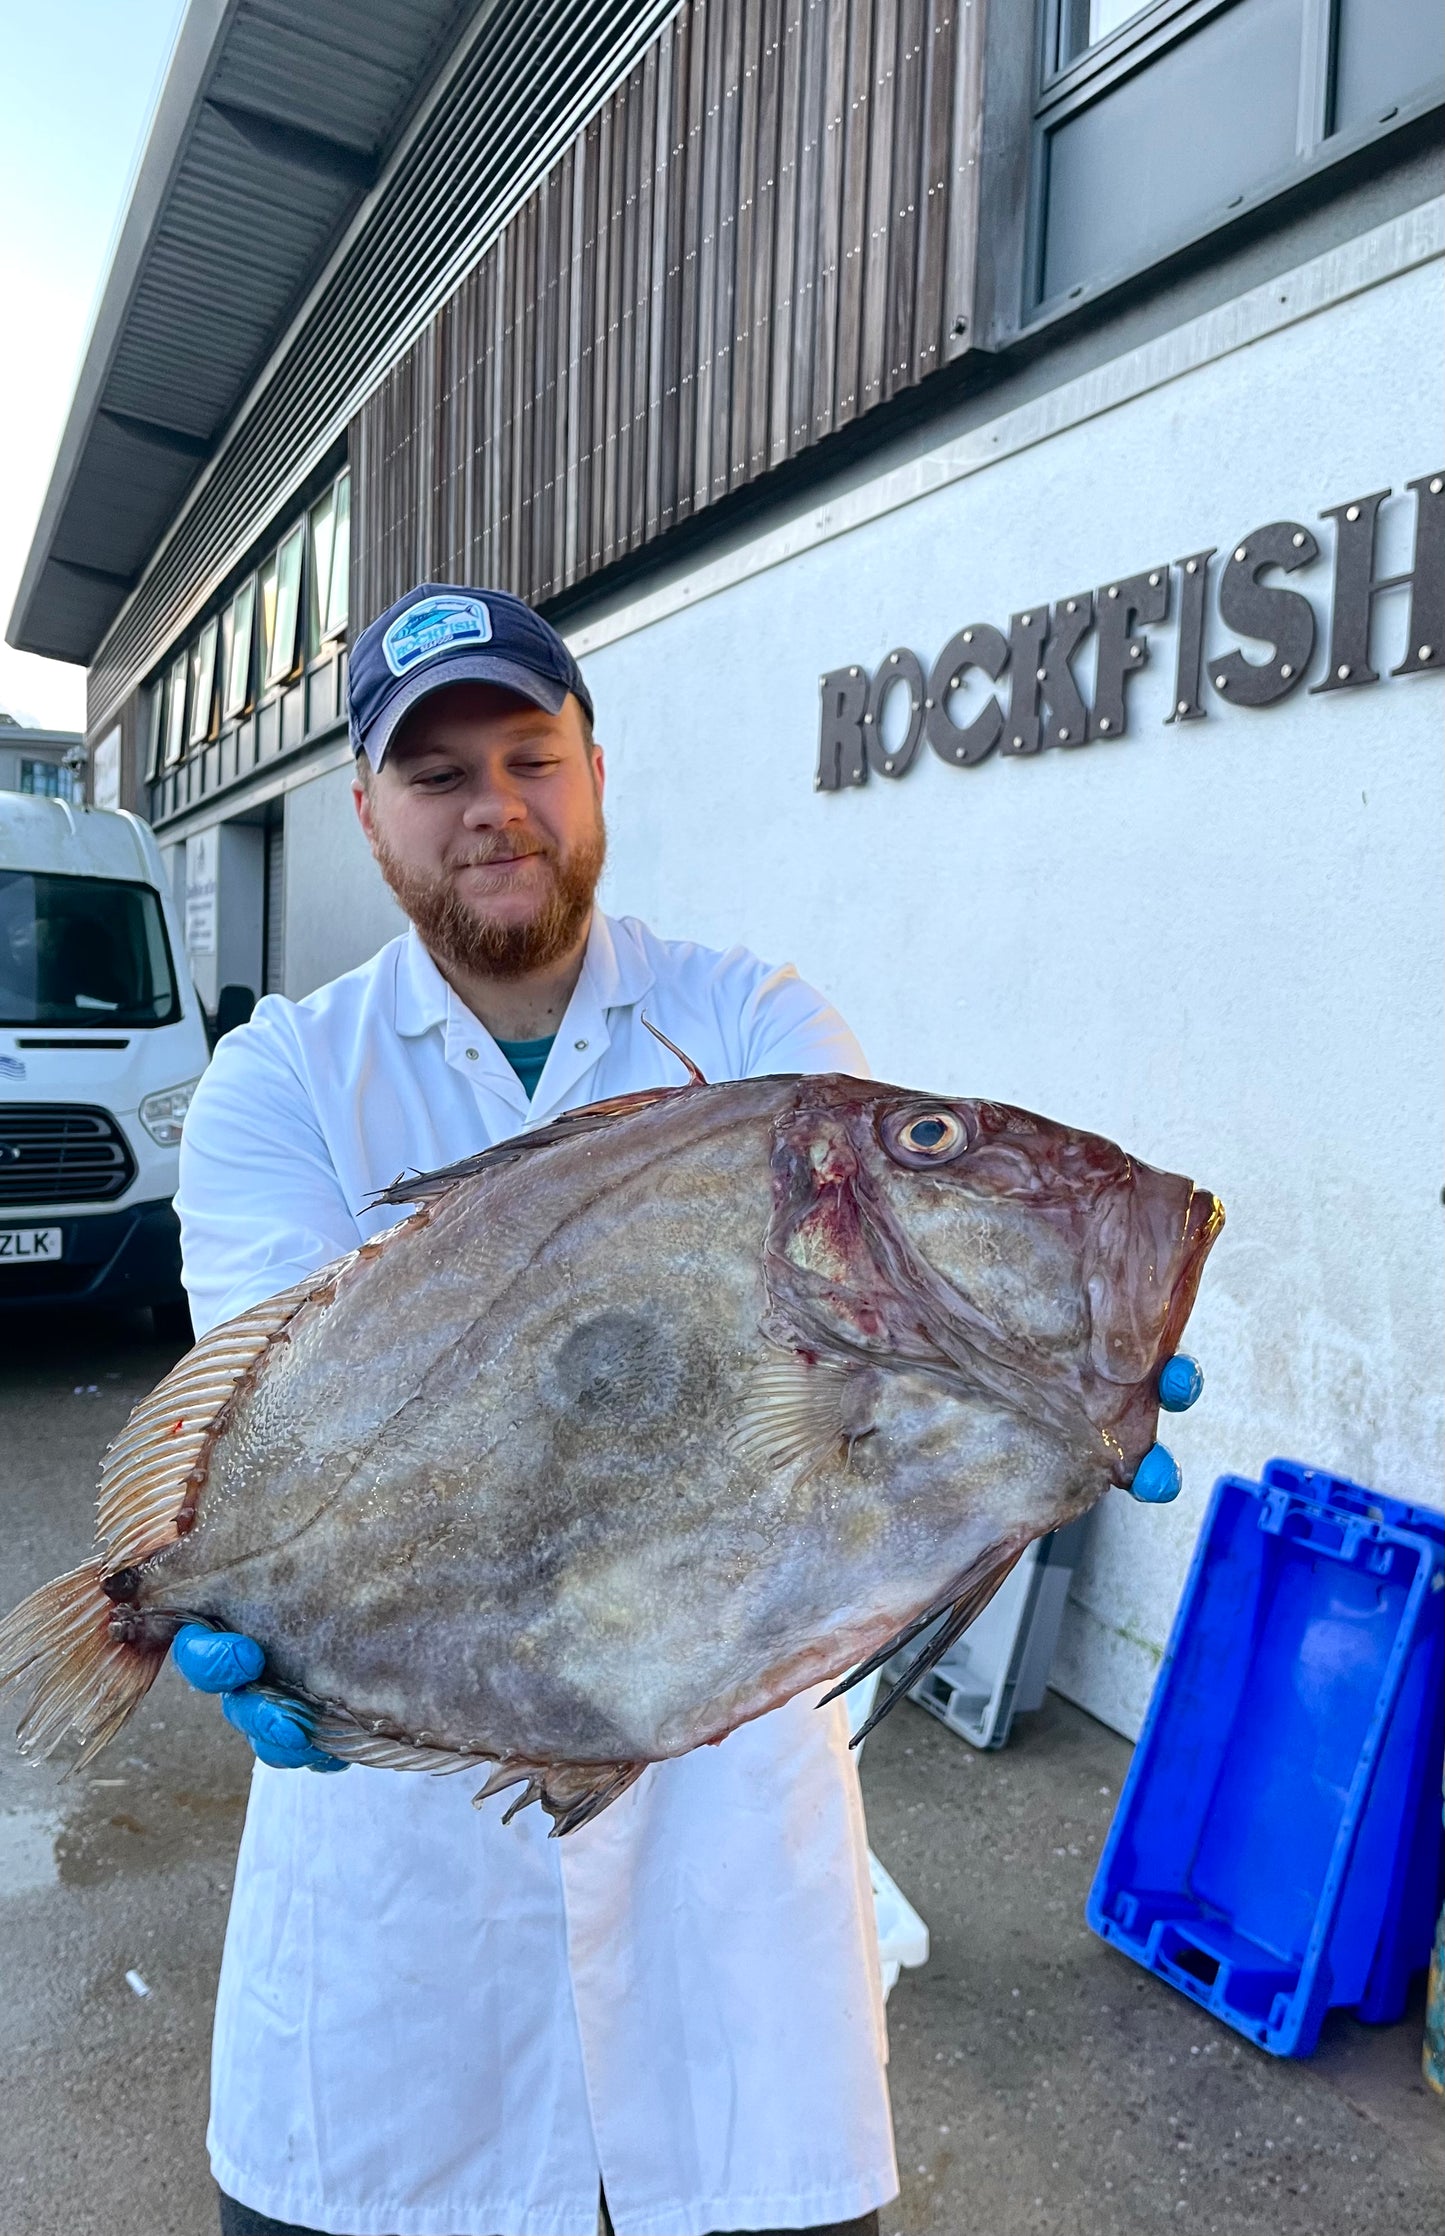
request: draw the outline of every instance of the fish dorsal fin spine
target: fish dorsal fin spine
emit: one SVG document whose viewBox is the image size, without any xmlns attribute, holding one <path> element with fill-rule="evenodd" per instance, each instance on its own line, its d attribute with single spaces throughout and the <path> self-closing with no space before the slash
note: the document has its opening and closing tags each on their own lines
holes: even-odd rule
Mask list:
<svg viewBox="0 0 1445 2236">
<path fill-rule="evenodd" d="M 97 1511 L 98 1550 L 108 1576 L 137 1565 L 188 1532 L 205 1477 L 209 1448 L 222 1414 L 309 1297 L 325 1293 L 337 1268 L 312 1276 L 211 1330 L 132 1413 L 124 1429 L 107 1451 L 102 1468 Z"/>
<path fill-rule="evenodd" d="M 448 1192 L 455 1185 L 607 1125 L 611 1120 L 661 1104 L 669 1104 L 696 1091 L 692 1083 L 684 1086 L 649 1088 L 623 1094 L 569 1110 L 545 1125 L 506 1138 L 470 1156 L 435 1170 L 401 1175 L 367 1200 L 367 1210 L 382 1205 L 425 1204 Z M 700 1082 L 705 1091 L 710 1083 Z"/>
</svg>

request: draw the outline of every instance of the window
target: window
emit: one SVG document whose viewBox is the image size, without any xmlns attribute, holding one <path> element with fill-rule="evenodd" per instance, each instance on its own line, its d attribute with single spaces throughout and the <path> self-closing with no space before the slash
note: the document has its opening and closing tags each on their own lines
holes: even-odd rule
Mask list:
<svg viewBox="0 0 1445 2236">
<path fill-rule="evenodd" d="M 190 717 L 188 741 L 191 745 L 199 744 L 212 735 L 217 655 L 218 621 L 213 617 L 203 627 L 190 655 Z"/>
<path fill-rule="evenodd" d="M 92 794 L 94 805 L 99 808 L 115 809 L 120 807 L 121 777 L 121 731 L 118 724 L 96 744 L 92 758 Z"/>
<path fill-rule="evenodd" d="M 176 1021 L 182 1013 L 157 896 L 148 886 L 78 876 L 22 871 L 0 871 L 0 1024 L 156 1026 Z"/>
<path fill-rule="evenodd" d="M 1429 0 L 1338 0 L 1332 130 L 1346 132 L 1390 121 L 1397 106 L 1427 90 L 1445 75 L 1445 11 Z"/>
<path fill-rule="evenodd" d="M 162 677 L 150 687 L 145 698 L 143 718 L 143 765 L 147 782 L 155 782 L 161 774 L 161 759 L 164 727 L 163 722 L 165 687 Z"/>
<path fill-rule="evenodd" d="M 349 597 L 349 474 L 344 474 L 311 511 L 311 588 L 308 648 L 315 652 L 330 639 L 342 633 L 347 626 Z"/>
<path fill-rule="evenodd" d="M 1142 267 L 1224 222 L 1232 211 L 1285 183 L 1338 133 L 1380 131 L 1407 105 L 1437 92 L 1445 67 L 1445 17 L 1436 0 L 1148 0 L 1047 0 L 1044 81 L 1035 107 L 1036 184 L 1030 303 L 1051 304 Z"/>
<path fill-rule="evenodd" d="M 256 603 L 256 581 L 252 577 L 237 592 L 226 612 L 224 624 L 224 642 L 222 714 L 227 720 L 244 714 L 250 704 L 254 623 Z"/>
<path fill-rule="evenodd" d="M 19 789 L 21 793 L 75 802 L 84 798 L 78 772 L 73 772 L 58 762 L 29 758 L 21 758 Z"/>
<path fill-rule="evenodd" d="M 305 541 L 305 522 L 300 523 L 286 536 L 262 577 L 264 598 L 269 575 L 271 588 L 271 609 L 267 616 L 267 655 L 264 680 L 268 685 L 286 680 L 297 664 L 297 639 Z"/>
<path fill-rule="evenodd" d="M 1150 0 L 1066 0 L 1060 12 L 1059 67 L 1063 66 L 1106 38 L 1136 15 L 1141 13 Z"/>
<path fill-rule="evenodd" d="M 179 763 L 184 757 L 186 737 L 185 718 L 188 659 L 186 653 L 180 653 L 172 663 L 167 675 L 164 738 L 164 766 L 168 769 Z"/>
</svg>

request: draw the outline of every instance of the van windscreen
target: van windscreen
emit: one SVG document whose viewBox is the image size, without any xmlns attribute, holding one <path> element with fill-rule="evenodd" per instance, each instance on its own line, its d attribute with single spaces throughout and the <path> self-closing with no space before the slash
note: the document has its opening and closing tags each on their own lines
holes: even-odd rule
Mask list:
<svg viewBox="0 0 1445 2236">
<path fill-rule="evenodd" d="M 157 1026 L 177 1022 L 182 1012 L 163 919 L 156 894 L 145 885 L 42 872 L 0 870 L 0 1025 L 34 1024 Z"/>
</svg>

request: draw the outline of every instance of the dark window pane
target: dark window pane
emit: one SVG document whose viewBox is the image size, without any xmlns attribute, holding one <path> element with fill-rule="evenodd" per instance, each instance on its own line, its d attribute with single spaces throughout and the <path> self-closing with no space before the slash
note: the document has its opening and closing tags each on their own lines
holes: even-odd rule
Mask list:
<svg viewBox="0 0 1445 2236">
<path fill-rule="evenodd" d="M 116 881 L 26 871 L 0 871 L 0 1023 L 145 1027 L 175 1022 L 181 1015 L 165 930 L 155 895 L 149 888 Z"/>
<path fill-rule="evenodd" d="M 1341 0 L 1334 117 L 1335 131 L 1348 131 L 1379 121 L 1386 110 L 1409 100 L 1445 76 L 1445 11 L 1438 0 Z"/>
<path fill-rule="evenodd" d="M 1242 0 L 1065 121 L 1051 136 L 1048 159 L 1043 294 L 1048 299 L 1079 283 L 1145 263 L 1225 209 L 1228 202 L 1290 166 L 1296 149 L 1303 0 Z"/>
</svg>

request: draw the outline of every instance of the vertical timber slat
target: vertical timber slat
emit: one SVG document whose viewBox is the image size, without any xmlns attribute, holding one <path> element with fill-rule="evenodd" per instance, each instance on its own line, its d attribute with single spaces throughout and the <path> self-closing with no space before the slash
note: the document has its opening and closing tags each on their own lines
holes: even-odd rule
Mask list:
<svg viewBox="0 0 1445 2236">
<path fill-rule="evenodd" d="M 419 580 L 438 576 L 507 587 L 544 604 L 640 549 L 688 517 L 933 375 L 972 346 L 985 0 L 683 0 L 363 404 L 352 423 L 354 628 Z"/>
</svg>

